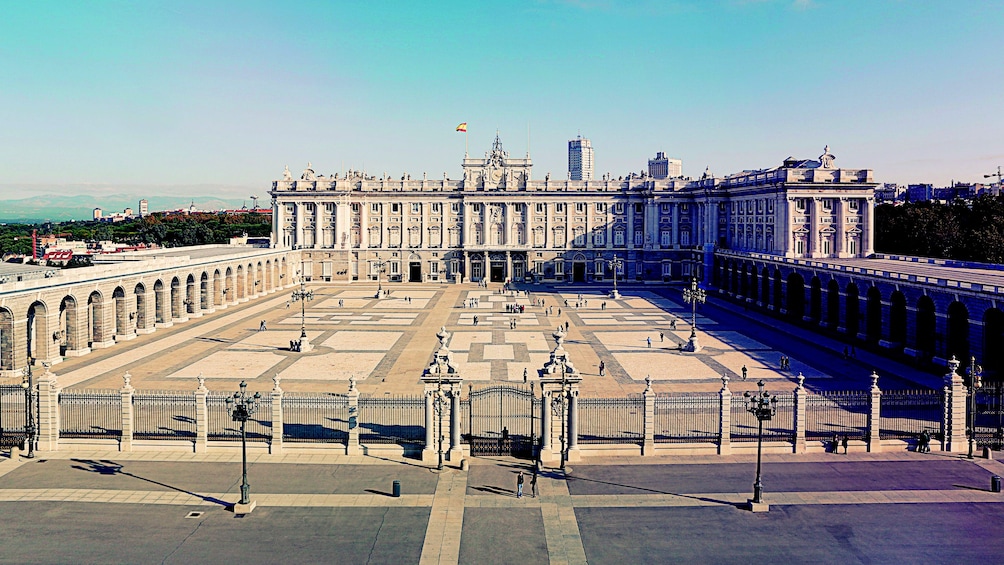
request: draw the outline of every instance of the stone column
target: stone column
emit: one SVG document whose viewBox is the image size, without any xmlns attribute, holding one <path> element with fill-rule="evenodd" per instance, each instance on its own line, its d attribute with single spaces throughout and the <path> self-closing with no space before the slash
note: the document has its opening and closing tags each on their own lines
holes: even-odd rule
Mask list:
<svg viewBox="0 0 1004 565">
<path fill-rule="evenodd" d="M 304 242 L 303 233 L 304 221 L 303 208 L 304 206 L 302 202 L 294 202 L 295 209 L 294 216 L 294 227 L 293 248 L 303 248 L 303 240 Z"/>
<path fill-rule="evenodd" d="M 731 416 L 732 394 L 728 386 L 729 378 L 725 373 L 721 378 L 723 385 L 720 391 L 720 432 L 719 455 L 731 455 Z"/>
<path fill-rule="evenodd" d="M 434 401 L 435 389 L 431 390 L 426 386 L 425 395 L 425 441 L 422 453 L 422 461 L 428 463 L 436 461 L 438 453 L 436 449 L 435 436 L 435 413 Z"/>
<path fill-rule="evenodd" d="M 120 446 L 120 451 L 132 451 L 133 438 L 134 432 L 134 421 L 133 400 L 134 388 L 131 384 L 131 376 L 127 371 L 123 377 L 124 385 L 120 390 L 121 398 L 122 424 Z"/>
<path fill-rule="evenodd" d="M 644 243 L 645 249 L 652 249 L 654 244 L 657 240 L 658 215 L 656 205 L 654 200 L 651 196 L 646 198 L 644 213 Z"/>
<path fill-rule="evenodd" d="M 273 378 L 274 386 L 270 394 L 272 415 L 271 438 L 269 446 L 269 453 L 277 455 L 282 454 L 284 445 L 283 443 L 284 421 L 283 407 L 282 403 L 284 392 L 280 386 L 280 378 L 277 372 Z"/>
<path fill-rule="evenodd" d="M 543 460 L 543 454 L 547 453 L 549 457 L 553 455 L 552 451 L 553 441 L 553 432 L 551 400 L 550 392 L 544 391 L 542 386 L 541 419 L 542 442 L 541 449 L 541 460 Z"/>
<path fill-rule="evenodd" d="M 643 393 L 644 405 L 643 436 L 642 456 L 654 455 L 655 451 L 654 440 L 654 429 L 655 395 L 651 386 L 652 381 L 650 376 L 646 376 L 646 388 Z"/>
<path fill-rule="evenodd" d="M 450 437 L 448 457 L 448 461 L 460 461 L 463 455 L 460 443 L 461 437 L 461 426 L 460 422 L 462 385 L 459 382 L 450 386 Z"/>
<path fill-rule="evenodd" d="M 847 257 L 846 248 L 846 228 L 847 206 L 847 197 L 842 197 L 837 199 L 836 237 L 835 248 L 836 257 L 841 258 Z"/>
<path fill-rule="evenodd" d="M 865 212 L 865 227 L 862 233 L 862 250 L 861 248 L 862 257 L 867 257 L 874 254 L 874 198 L 868 198 L 864 200 Z"/>
<path fill-rule="evenodd" d="M 272 235 L 273 247 L 283 247 L 285 242 L 283 240 L 283 224 L 284 218 L 283 214 L 284 210 L 284 206 L 278 202 L 274 196 L 271 201 L 272 209 L 272 217 L 273 221 L 272 226 Z"/>
<path fill-rule="evenodd" d="M 208 390 L 205 386 L 204 382 L 205 380 L 201 373 L 198 376 L 198 387 L 195 392 L 196 404 L 196 436 L 194 448 L 196 453 L 203 453 L 207 451 L 208 437 L 208 411 L 207 404 Z"/>
<path fill-rule="evenodd" d="M 506 258 L 506 277 L 504 278 L 512 279 L 512 262 L 511 251 L 506 250 L 505 254 Z"/>
<path fill-rule="evenodd" d="M 626 241 L 625 241 L 627 249 L 635 249 L 634 240 L 635 223 L 634 216 L 634 203 L 629 200 L 625 204 L 627 207 L 627 212 Z M 627 269 L 625 264 L 625 271 L 627 274 Z"/>
<path fill-rule="evenodd" d="M 323 233 L 322 220 L 324 216 L 323 211 L 325 202 L 317 201 L 314 204 L 314 243 L 313 248 L 318 249 L 324 247 L 323 242 Z"/>
<path fill-rule="evenodd" d="M 38 405 L 38 450 L 43 452 L 50 451 L 57 451 L 59 447 L 59 433 L 60 421 L 59 396 L 61 389 L 58 384 L 56 376 L 47 367 L 40 377 L 38 383 L 38 392 L 39 396 Z"/>
<path fill-rule="evenodd" d="M 879 377 L 875 371 L 870 375 L 872 382 L 870 389 L 868 421 L 867 424 L 867 448 L 868 452 L 881 452 L 882 448 L 880 436 L 881 419 L 880 417 L 881 391 L 877 384 Z"/>
<path fill-rule="evenodd" d="M 785 242 L 783 246 L 783 252 L 785 257 L 795 257 L 795 252 L 793 234 L 795 229 L 793 213 L 794 207 L 794 203 L 792 198 L 784 198 L 784 208 L 785 220 L 782 225 L 780 230 L 776 230 L 775 239 L 783 237 Z"/>
<path fill-rule="evenodd" d="M 807 199 L 808 209 L 808 231 L 806 255 L 808 257 L 814 258 L 819 256 L 818 250 L 819 246 L 818 238 L 819 236 L 819 203 L 819 198 L 814 198 Z"/>
<path fill-rule="evenodd" d="M 568 461 L 579 461 L 581 458 L 581 452 L 579 448 L 577 439 L 578 435 L 578 400 L 579 392 L 578 383 L 572 383 L 568 401 L 569 405 L 567 428 L 568 438 Z"/>
<path fill-rule="evenodd" d="M 961 452 L 967 449 L 966 422 L 966 392 L 962 376 L 957 373 L 960 362 L 953 356 L 948 362 L 949 373 L 945 375 L 945 385 L 948 391 L 946 398 L 947 413 L 944 424 L 945 430 L 945 446 L 944 451 L 951 452 Z"/>
<path fill-rule="evenodd" d="M 807 393 L 804 387 L 804 377 L 800 372 L 797 379 L 797 386 L 794 392 L 794 426 L 795 432 L 794 453 L 806 453 L 807 449 L 806 441 L 807 415 L 806 409 Z"/>
<path fill-rule="evenodd" d="M 679 203 L 672 203 L 672 224 L 671 229 L 672 245 L 674 249 L 679 248 Z"/>
<path fill-rule="evenodd" d="M 360 436 L 359 423 L 358 419 L 359 413 L 359 392 L 356 386 L 356 381 L 353 375 L 349 380 L 349 387 L 347 395 L 348 401 L 348 435 L 346 447 L 346 455 L 353 456 L 363 454 L 359 440 Z"/>
</svg>

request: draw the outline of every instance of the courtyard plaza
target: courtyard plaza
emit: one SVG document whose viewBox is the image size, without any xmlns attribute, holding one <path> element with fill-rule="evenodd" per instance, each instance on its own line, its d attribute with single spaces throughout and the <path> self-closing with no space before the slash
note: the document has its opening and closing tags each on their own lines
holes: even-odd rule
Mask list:
<svg viewBox="0 0 1004 565">
<path fill-rule="evenodd" d="M 567 469 L 541 468 L 534 494 L 530 462 L 508 458 L 473 458 L 469 465 L 437 471 L 402 457 L 341 456 L 330 451 L 279 455 L 251 453 L 248 473 L 256 508 L 252 514 L 236 515 L 229 509 L 240 496 L 239 449 L 206 453 L 74 451 L 49 453 L 34 460 L 0 458 L 0 512 L 18 518 L 0 521 L 0 561 L 23 563 L 127 562 L 132 563 L 308 563 L 592 563 L 693 562 L 900 563 L 997 562 L 1004 551 L 1004 495 L 989 489 L 991 476 L 1004 474 L 1004 463 L 941 453 L 766 454 L 763 460 L 766 514 L 745 511 L 754 467 L 753 456 L 599 457 Z M 516 496 L 516 473 L 527 475 L 522 498 Z M 392 481 L 399 481 L 401 494 L 394 497 Z"/>
<path fill-rule="evenodd" d="M 699 353 L 682 351 L 691 333 L 691 307 L 683 301 L 678 287 L 621 284 L 619 300 L 607 297 L 603 286 L 522 286 L 506 293 L 500 284 L 390 284 L 388 297 L 376 299 L 376 284 L 308 284 L 313 293 L 301 321 L 301 302 L 291 300 L 289 293 L 277 294 L 227 309 L 77 358 L 69 358 L 51 368 L 63 388 L 112 389 L 120 387 L 127 371 L 136 390 L 194 390 L 201 374 L 210 390 L 231 390 L 244 379 L 253 390 L 268 391 L 277 375 L 284 390 L 300 392 L 343 392 L 354 377 L 362 394 L 411 395 L 422 392 L 421 375 L 439 344 L 435 334 L 444 326 L 451 335 L 447 344 L 464 383 L 477 385 L 492 382 L 523 383 L 524 370 L 532 382 L 549 358 L 556 327 L 568 325 L 564 346 L 582 378 L 581 395 L 591 397 L 621 397 L 642 392 L 649 376 L 659 392 L 712 392 L 720 389 L 725 375 L 733 392 L 753 391 L 760 380 L 777 393 L 791 390 L 800 374 L 810 390 L 866 390 L 870 372 L 876 370 L 886 391 L 940 386 L 940 377 L 864 352 L 845 357 L 846 345 L 714 299 L 697 307 Z M 301 337 L 301 322 L 312 347 L 308 352 L 296 352 L 293 343 Z M 788 358 L 789 368 L 781 369 L 781 356 Z M 605 376 L 598 374 L 601 360 L 605 366 Z"/>
</svg>

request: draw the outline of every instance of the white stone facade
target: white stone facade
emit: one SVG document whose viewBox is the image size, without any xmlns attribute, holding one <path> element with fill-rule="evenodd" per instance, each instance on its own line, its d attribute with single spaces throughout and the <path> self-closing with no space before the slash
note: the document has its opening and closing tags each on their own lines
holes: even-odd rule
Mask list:
<svg viewBox="0 0 1004 565">
<path fill-rule="evenodd" d="M 351 171 L 344 175 L 318 176 L 309 165 L 297 181 L 288 172 L 272 186 L 274 240 L 278 247 L 303 249 L 305 273 L 314 280 L 444 281 L 521 280 L 531 276 L 539 280 L 585 282 L 611 279 L 609 262 L 615 255 L 623 261 L 622 279 L 671 281 L 697 275 L 695 264 L 705 262 L 705 251 L 717 246 L 794 257 L 861 257 L 872 253 L 874 191 L 871 170 L 832 169 L 832 156 L 822 160 L 788 161 L 780 167 L 717 178 L 707 173 L 699 180 L 638 177 L 584 181 L 533 179 L 531 159 L 509 159 L 498 138 L 484 159 L 464 159 L 462 179 L 378 178 Z"/>
</svg>

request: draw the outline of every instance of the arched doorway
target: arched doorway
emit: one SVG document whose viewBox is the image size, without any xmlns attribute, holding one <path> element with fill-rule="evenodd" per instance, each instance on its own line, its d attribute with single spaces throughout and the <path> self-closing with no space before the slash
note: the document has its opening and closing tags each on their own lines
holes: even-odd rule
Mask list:
<svg viewBox="0 0 1004 565">
<path fill-rule="evenodd" d="M 183 302 L 182 294 L 181 283 L 178 277 L 173 277 L 171 284 L 171 316 L 172 320 L 182 318 L 182 300 Z"/>
<path fill-rule="evenodd" d="M 804 316 L 805 312 L 804 279 L 797 273 L 791 273 L 787 280 L 787 313 L 790 319 L 794 321 L 801 321 Z"/>
<path fill-rule="evenodd" d="M 128 332 L 128 322 L 130 310 L 126 299 L 126 295 L 122 287 L 116 287 L 113 292 L 114 310 L 114 335 L 119 336 L 125 336 Z"/>
<path fill-rule="evenodd" d="M 136 307 L 135 314 L 135 328 L 138 330 L 144 330 L 148 329 L 147 303 L 147 299 L 145 287 L 142 283 L 138 283 L 134 289 Z"/>
<path fill-rule="evenodd" d="M 14 320 L 13 313 L 5 306 L 0 309 L 0 369 L 7 371 L 12 371 L 18 368 L 15 364 L 14 355 Z"/>
<path fill-rule="evenodd" d="M 48 361 L 49 357 L 49 350 L 48 345 L 51 341 L 50 333 L 48 329 L 47 308 L 44 303 L 37 301 L 30 305 L 27 311 L 27 358 L 29 363 L 34 360 L 44 361 Z"/>
<path fill-rule="evenodd" d="M 93 291 L 88 298 L 88 322 L 87 326 L 88 346 L 93 347 L 97 344 L 101 344 L 106 341 L 104 321 L 103 318 L 103 296 L 97 291 Z"/>
<path fill-rule="evenodd" d="M 948 317 L 947 330 L 948 330 L 946 355 L 950 357 L 954 355 L 963 365 L 967 365 L 970 355 L 969 332 L 969 319 L 968 310 L 962 302 L 956 301 L 950 304 L 947 311 Z"/>
<path fill-rule="evenodd" d="M 421 257 L 413 252 L 409 257 L 408 270 L 408 282 L 422 282 L 422 268 Z"/>
<path fill-rule="evenodd" d="M 572 278 L 573 282 L 580 283 L 586 282 L 586 259 L 584 255 L 580 253 L 576 253 L 573 258 L 572 269 L 573 267 L 573 276 Z"/>
<path fill-rule="evenodd" d="M 987 379 L 999 381 L 1004 380 L 1004 342 L 1004 312 L 996 308 L 989 308 L 984 312 L 983 321 L 983 358 L 982 363 Z"/>
</svg>

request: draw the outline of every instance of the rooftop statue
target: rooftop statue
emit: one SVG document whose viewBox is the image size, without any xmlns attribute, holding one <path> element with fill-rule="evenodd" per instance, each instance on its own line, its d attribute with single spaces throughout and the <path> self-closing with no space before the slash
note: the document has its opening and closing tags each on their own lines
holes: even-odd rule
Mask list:
<svg viewBox="0 0 1004 565">
<path fill-rule="evenodd" d="M 292 180 L 291 172 L 290 171 L 288 165 L 286 165 L 285 168 L 283 175 L 283 179 L 284 181 L 288 181 Z"/>
<path fill-rule="evenodd" d="M 835 160 L 835 156 L 830 153 L 828 144 L 824 148 L 824 153 L 819 157 L 821 165 L 820 164 L 821 168 L 833 168 L 833 161 Z"/>
</svg>

